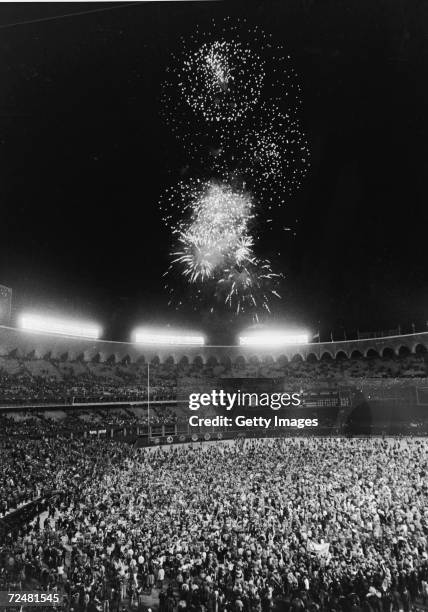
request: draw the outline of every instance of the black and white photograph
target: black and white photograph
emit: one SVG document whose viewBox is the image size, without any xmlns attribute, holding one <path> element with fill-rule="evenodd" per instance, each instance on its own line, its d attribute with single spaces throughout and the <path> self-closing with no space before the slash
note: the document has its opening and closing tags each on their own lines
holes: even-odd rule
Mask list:
<svg viewBox="0 0 428 612">
<path fill-rule="evenodd" d="M 428 1 L 422 0 L 180 0 L 25 2 L 0 2 L 0 589 L 1 612 L 428 612 Z"/>
</svg>

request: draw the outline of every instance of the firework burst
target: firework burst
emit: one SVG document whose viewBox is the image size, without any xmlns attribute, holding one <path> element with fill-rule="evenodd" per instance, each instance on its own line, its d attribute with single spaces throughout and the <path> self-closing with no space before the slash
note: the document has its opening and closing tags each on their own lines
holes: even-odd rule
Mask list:
<svg viewBox="0 0 428 612">
<path fill-rule="evenodd" d="M 264 204 L 284 205 L 301 186 L 309 168 L 310 153 L 307 140 L 301 128 L 299 120 L 294 116 L 282 113 L 276 103 L 270 103 L 261 105 L 260 110 L 251 127 L 241 133 L 235 144 L 241 172 L 246 176 L 248 185 Z"/>
<path fill-rule="evenodd" d="M 163 216 L 175 239 L 171 265 L 166 275 L 171 276 L 177 271 L 186 281 L 199 307 L 204 297 L 212 310 L 215 303 L 237 313 L 248 312 L 269 311 L 270 298 L 279 296 L 278 287 L 282 276 L 273 272 L 270 262 L 257 256 L 257 227 L 271 224 L 275 208 L 286 203 L 301 185 L 309 164 L 309 148 L 298 117 L 301 104 L 301 88 L 290 58 L 271 36 L 257 27 L 249 27 L 245 20 L 225 20 L 219 23 L 214 22 L 208 31 L 196 30 L 193 36 L 181 41 L 181 49 L 173 57 L 163 89 L 164 117 L 175 135 L 182 143 L 193 172 L 204 178 L 181 182 L 167 193 L 163 205 Z"/>
<path fill-rule="evenodd" d="M 290 57 L 281 45 L 275 43 L 272 36 L 257 26 L 250 26 L 245 19 L 235 20 L 227 18 L 221 21 L 213 20 L 209 29 L 203 31 L 197 27 L 193 35 L 181 39 L 180 49 L 172 57 L 162 91 L 162 106 L 164 118 L 175 134 L 191 149 L 202 147 L 206 136 L 218 141 L 224 131 L 236 128 L 253 114 L 262 100 L 279 96 L 285 108 L 291 111 L 301 107 L 301 87 Z"/>
<path fill-rule="evenodd" d="M 238 314 L 250 311 L 255 313 L 255 317 L 257 320 L 257 312 L 263 309 L 270 313 L 269 303 L 273 295 L 279 299 L 278 286 L 282 275 L 273 272 L 269 261 L 265 260 L 259 261 L 253 258 L 239 265 L 236 265 L 229 269 L 225 270 L 223 278 L 219 279 L 217 284 L 216 291 L 217 297 L 224 300 L 224 303 Z"/>
<path fill-rule="evenodd" d="M 219 274 L 231 262 L 241 262 L 251 257 L 252 239 L 249 234 L 250 223 L 253 217 L 253 201 L 245 192 L 235 190 L 227 184 L 211 182 L 194 182 L 185 188 L 181 185 L 179 191 L 181 201 L 179 208 L 184 214 L 172 229 L 178 240 L 178 247 L 173 253 L 173 263 L 181 267 L 184 276 L 192 283 L 205 280 Z"/>
<path fill-rule="evenodd" d="M 182 70 L 179 76 L 179 84 L 183 98 L 194 112 L 201 115 L 206 122 L 231 122 L 236 121 L 246 115 L 257 102 L 260 95 L 264 74 L 263 64 L 259 57 L 248 47 L 237 41 L 228 41 L 224 39 L 202 44 L 194 53 L 189 53 L 182 66 Z"/>
<path fill-rule="evenodd" d="M 233 310 L 237 314 L 251 311 L 255 313 L 262 309 L 269 311 L 269 300 L 274 296 L 279 297 L 277 289 L 280 275 L 273 273 L 270 264 L 267 260 L 259 261 L 254 252 L 254 239 L 250 232 L 254 217 L 254 203 L 248 193 L 221 182 L 206 181 L 194 181 L 186 185 L 180 184 L 175 194 L 169 194 L 169 200 L 175 204 L 176 212 L 180 212 L 176 226 L 170 213 L 167 218 L 177 239 L 177 244 L 169 271 L 170 276 L 176 269 L 194 287 L 193 294 L 200 308 L 202 295 L 211 296 L 211 311 L 214 307 L 213 301 L 229 310 Z"/>
</svg>

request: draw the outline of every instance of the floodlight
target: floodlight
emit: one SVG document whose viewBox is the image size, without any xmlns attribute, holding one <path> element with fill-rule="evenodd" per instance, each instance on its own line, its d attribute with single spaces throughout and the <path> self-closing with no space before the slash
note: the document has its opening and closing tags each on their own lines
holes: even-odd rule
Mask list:
<svg viewBox="0 0 428 612">
<path fill-rule="evenodd" d="M 245 336 L 239 336 L 239 345 L 244 346 L 278 346 L 287 345 L 304 344 L 308 343 L 308 334 L 303 332 L 285 332 L 280 330 L 276 331 L 268 331 L 252 332 Z"/>
<path fill-rule="evenodd" d="M 74 320 L 68 320 L 52 317 L 33 314 L 22 314 L 19 320 L 20 327 L 28 331 L 47 333 L 51 334 L 85 338 L 92 339 L 98 339 L 101 334 L 101 330 L 99 326 Z"/>
<path fill-rule="evenodd" d="M 134 331 L 133 336 L 135 342 L 139 344 L 156 345 L 186 345 L 203 346 L 205 343 L 205 337 L 198 335 L 193 335 L 178 332 L 138 328 Z"/>
</svg>

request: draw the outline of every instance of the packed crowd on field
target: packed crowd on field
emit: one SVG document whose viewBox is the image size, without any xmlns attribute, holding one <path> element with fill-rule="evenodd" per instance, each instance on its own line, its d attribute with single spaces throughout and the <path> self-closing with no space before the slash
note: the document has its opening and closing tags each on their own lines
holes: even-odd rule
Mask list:
<svg viewBox="0 0 428 612">
<path fill-rule="evenodd" d="M 292 610 L 375 612 L 413 609 L 428 598 L 428 441 L 415 439 L 393 440 L 313 439 L 225 443 L 191 449 L 144 451 L 104 441 L 68 442 L 66 446 L 58 440 L 3 442 L 0 457 L 5 469 L 0 495 L 3 501 L 18 492 L 41 496 L 54 491 L 47 513 L 37 516 L 32 524 L 17 524 L 5 538 L 0 549 L 0 589 L 13 584 L 23 588 L 36 585 L 66 593 L 70 609 L 88 611 L 130 608 L 147 609 L 147 595 L 162 612 L 210 612 Z"/>
<path fill-rule="evenodd" d="M 2 356 L 0 360 L 0 405 L 38 403 L 64 403 L 145 401 L 148 395 L 147 364 L 109 361 L 104 363 L 92 361 L 44 358 L 19 358 L 15 356 Z M 256 377 L 265 378 L 286 377 L 290 380 L 314 381 L 327 380 L 360 380 L 373 379 L 386 381 L 398 378 L 405 380 L 428 378 L 427 358 L 424 353 L 410 355 L 346 359 L 338 357 L 335 361 L 326 355 L 320 361 L 296 359 L 290 362 L 280 358 L 275 362 L 271 358 L 261 362 L 252 357 L 247 362 L 239 358 L 234 362 L 217 363 L 211 360 L 204 364 L 197 357 L 191 364 L 185 359 L 176 365 L 171 359 L 163 363 L 153 362 L 150 368 L 150 397 L 152 401 L 175 399 L 180 388 L 189 380 L 228 377 Z"/>
</svg>

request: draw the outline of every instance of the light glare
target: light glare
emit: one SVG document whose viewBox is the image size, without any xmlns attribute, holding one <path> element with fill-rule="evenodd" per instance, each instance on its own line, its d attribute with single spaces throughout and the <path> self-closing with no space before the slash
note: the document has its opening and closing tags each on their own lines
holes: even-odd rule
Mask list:
<svg viewBox="0 0 428 612">
<path fill-rule="evenodd" d="M 205 338 L 202 336 L 191 335 L 167 332 L 158 332 L 154 331 L 137 329 L 134 333 L 134 341 L 140 344 L 163 345 L 188 345 L 201 346 L 205 344 Z"/>
<path fill-rule="evenodd" d="M 93 339 L 98 339 L 102 332 L 98 326 L 91 324 L 81 323 L 77 321 L 60 319 L 38 315 L 29 314 L 25 314 L 20 316 L 19 324 L 21 328 L 30 331 L 69 336 L 79 337 Z"/>
<path fill-rule="evenodd" d="M 257 27 L 248 27 L 245 19 L 226 18 L 221 21 L 213 20 L 211 29 L 197 27 L 189 38 L 183 38 L 180 50 L 172 57 L 162 89 L 163 115 L 174 134 L 184 147 L 189 170 L 193 167 L 199 178 L 189 179 L 192 174 L 186 171 L 186 177 L 169 189 L 163 197 L 164 220 L 172 231 L 175 244 L 170 267 L 164 275 L 172 280 L 169 290 L 176 309 L 183 305 L 182 285 L 175 299 L 176 270 L 181 272 L 198 311 L 202 298 L 211 311 L 233 310 L 237 316 L 246 311 L 256 322 L 262 309 L 270 313 L 271 297 L 280 298 L 280 274 L 274 273 L 270 262 L 257 256 L 260 228 L 272 228 L 273 221 L 272 209 L 287 203 L 301 184 L 309 165 L 309 146 L 300 124 L 301 90 L 291 59 L 283 47 L 275 42 L 272 35 Z"/>
<path fill-rule="evenodd" d="M 299 332 L 260 332 L 245 336 L 239 336 L 239 345 L 244 346 L 278 346 L 292 344 L 304 344 L 308 343 L 308 334 Z"/>
</svg>

